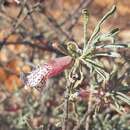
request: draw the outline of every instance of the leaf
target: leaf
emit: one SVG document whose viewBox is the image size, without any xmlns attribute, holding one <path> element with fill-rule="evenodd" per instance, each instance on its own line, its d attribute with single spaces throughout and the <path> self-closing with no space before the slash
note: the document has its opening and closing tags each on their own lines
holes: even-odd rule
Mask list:
<svg viewBox="0 0 130 130">
<path fill-rule="evenodd" d="M 5 85 L 8 91 L 11 92 L 15 91 L 21 84 L 21 80 L 15 75 L 9 75 L 5 81 Z"/>
<path fill-rule="evenodd" d="M 96 67 L 103 69 L 104 69 L 103 66 L 93 60 L 87 58 L 85 59 L 81 59 L 82 62 L 87 65 L 89 63 Z"/>
<path fill-rule="evenodd" d="M 95 47 L 98 48 L 106 48 L 110 49 L 121 48 L 127 48 L 129 46 L 125 44 L 119 44 L 115 43 L 117 44 L 111 44 L 103 45 L 105 44 L 101 45 Z"/>
<path fill-rule="evenodd" d="M 113 1 L 111 0 L 106 0 L 104 1 L 100 0 L 96 0 L 93 2 L 97 5 L 95 6 L 98 6 L 98 8 L 106 8 L 108 6 L 113 4 Z"/>
<path fill-rule="evenodd" d="M 110 11 L 107 12 L 99 22 L 95 28 L 92 35 L 91 36 L 89 42 L 93 40 L 92 39 L 96 37 L 99 32 L 100 32 L 101 26 L 105 20 L 111 16 L 115 11 L 116 10 L 116 6 L 114 5 L 113 5 Z M 93 46 L 93 45 L 92 44 L 92 46 Z"/>
<path fill-rule="evenodd" d="M 3 50 L 0 50 L 0 62 L 7 62 L 8 60 L 7 51 L 5 49 L 1 49 Z"/>
<path fill-rule="evenodd" d="M 95 44 L 99 42 L 108 41 L 108 40 L 112 42 L 113 44 L 114 42 L 114 37 L 119 31 L 119 29 L 118 28 L 114 28 L 116 29 L 112 29 L 110 32 L 102 34 L 101 34 L 95 37 L 95 38 L 92 42 L 93 46 L 95 46 Z"/>
<path fill-rule="evenodd" d="M 7 63 L 6 68 L 7 66 L 9 70 L 10 69 L 13 73 L 19 74 L 21 72 L 21 68 L 22 64 L 23 64 L 21 60 L 17 59 L 13 59 L 11 60 Z"/>
<path fill-rule="evenodd" d="M 0 31 L 0 41 L 3 41 L 5 37 L 5 31 L 1 30 L 3 31 Z"/>
<path fill-rule="evenodd" d="M 4 82 L 7 76 L 6 72 L 5 71 L 1 66 L 0 68 L 0 81 L 3 82 Z"/>
<path fill-rule="evenodd" d="M 92 71 L 92 69 L 97 73 L 104 79 L 102 80 L 108 80 L 109 79 L 109 75 L 105 70 L 101 64 L 100 66 L 100 64 L 95 62 L 95 61 L 90 60 L 92 59 L 84 59 L 86 60 L 82 59 L 80 60 L 83 61 L 84 64 L 87 65 L 88 68 L 89 66 L 90 71 Z M 88 63 L 91 65 L 88 66 Z"/>
<path fill-rule="evenodd" d="M 29 65 L 26 65 L 22 66 L 22 71 L 25 73 L 27 73 L 31 71 L 31 69 Z"/>
<path fill-rule="evenodd" d="M 116 52 L 107 52 L 105 53 L 97 53 L 93 56 L 96 57 L 101 57 L 99 56 L 103 57 L 101 56 L 108 57 L 118 58 L 122 56 L 118 53 Z"/>
<path fill-rule="evenodd" d="M 125 94 L 124 94 L 120 92 L 116 92 L 116 97 L 118 98 L 129 105 L 130 105 L 130 97 Z"/>
<path fill-rule="evenodd" d="M 101 76 L 103 80 L 108 80 L 109 78 L 109 74 L 105 71 L 102 69 L 98 68 L 94 68 L 95 71 Z"/>
<path fill-rule="evenodd" d="M 126 94 L 130 92 L 130 86 L 119 86 L 117 89 L 117 91 L 122 93 Z"/>
<path fill-rule="evenodd" d="M 7 40 L 7 42 L 16 42 L 18 40 L 19 36 L 15 34 L 12 34 L 11 36 L 10 34 Z"/>
<path fill-rule="evenodd" d="M 15 54 L 19 54 L 25 52 L 27 49 L 25 45 L 21 45 L 18 43 L 14 44 L 16 45 L 11 44 L 7 45 L 7 48 Z"/>
</svg>

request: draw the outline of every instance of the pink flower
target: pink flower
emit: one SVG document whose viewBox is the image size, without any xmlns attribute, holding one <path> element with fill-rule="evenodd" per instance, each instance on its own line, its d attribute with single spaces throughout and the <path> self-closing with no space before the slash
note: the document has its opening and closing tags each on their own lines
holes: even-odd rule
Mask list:
<svg viewBox="0 0 130 130">
<path fill-rule="evenodd" d="M 74 99 L 77 98 L 75 99 L 79 98 L 80 100 L 87 101 L 89 100 L 90 93 L 92 92 L 93 95 L 98 96 L 98 91 L 97 90 L 83 89 L 81 88 L 80 90 L 72 94 L 70 99 Z"/>
<path fill-rule="evenodd" d="M 40 89 L 44 87 L 46 83 L 47 79 L 55 76 L 59 74 L 69 67 L 72 62 L 72 58 L 69 56 L 64 56 L 66 57 L 57 58 L 53 60 L 50 60 L 49 62 L 37 67 L 37 68 L 33 70 L 28 74 L 24 74 L 22 75 L 22 79 L 25 85 L 26 86 L 33 87 L 39 89 L 40 87 Z"/>
</svg>

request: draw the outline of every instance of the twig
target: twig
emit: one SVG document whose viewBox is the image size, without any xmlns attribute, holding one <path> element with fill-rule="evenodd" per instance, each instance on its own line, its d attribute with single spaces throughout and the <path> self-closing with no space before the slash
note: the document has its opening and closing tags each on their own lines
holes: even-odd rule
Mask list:
<svg viewBox="0 0 130 130">
<path fill-rule="evenodd" d="M 17 21 L 17 18 L 12 17 L 8 15 L 5 11 L 1 10 L 0 9 L 1 14 L 5 16 L 2 17 L 5 17 L 4 20 L 5 20 L 6 17 L 6 20 L 8 22 L 12 22 L 13 20 L 16 24 Z M 19 26 L 23 29 L 25 30 L 25 28 L 23 24 L 21 23 Z M 11 23 L 10 23 L 10 24 L 14 25 Z"/>
<path fill-rule="evenodd" d="M 35 7 L 36 9 L 39 5 L 40 4 L 36 4 L 29 10 L 28 11 L 24 17 L 23 16 L 22 20 L 18 21 L 17 19 L 15 20 L 16 24 L 14 25 L 13 26 L 13 27 L 10 32 L 8 32 L 6 36 L 2 42 L 0 44 L 0 49 L 2 49 L 3 45 L 5 45 L 7 41 L 7 40 L 11 34 L 13 34 L 18 27 L 19 26 L 20 26 L 22 22 L 26 19 L 26 17 L 35 11 Z M 18 15 L 19 17 L 21 16 L 19 15 Z M 20 12 L 20 14 L 21 14 L 21 13 Z"/>
<path fill-rule="evenodd" d="M 32 23 L 33 28 L 36 32 L 37 28 L 36 23 L 33 17 L 32 13 L 30 13 L 28 14 Z M 25 6 L 27 9 L 29 13 L 29 11 L 30 10 L 28 4 L 26 2 Z"/>
<path fill-rule="evenodd" d="M 74 127 L 73 130 L 78 130 L 80 127 L 85 121 L 88 116 L 91 115 L 92 112 L 94 111 L 96 104 L 94 104 L 91 109 L 92 110 L 86 111 L 86 112 L 83 117 L 80 121 L 79 124 L 76 124 L 78 125 Z"/>
<path fill-rule="evenodd" d="M 38 44 L 34 44 L 29 41 L 18 41 L 14 42 L 5 42 L 7 43 L 3 45 L 8 45 L 12 44 L 16 45 L 21 44 L 27 46 L 29 46 L 33 48 L 38 48 L 39 49 L 48 51 L 56 53 L 60 55 L 64 55 L 64 54 L 51 46 L 47 45 L 49 46 L 45 45 L 41 44 L 43 45 Z M 2 43 L 2 45 L 4 44 L 2 42 L 4 41 L 0 41 L 0 47 Z M 48 42 L 48 44 L 49 44 L 49 43 Z"/>
<path fill-rule="evenodd" d="M 68 21 L 71 21 L 69 26 L 68 26 L 67 30 L 72 30 L 72 29 L 78 21 L 79 17 L 81 16 L 81 12 L 80 11 L 84 8 L 85 8 L 90 5 L 93 1 L 94 0 L 82 0 L 80 4 L 79 5 L 71 15 L 68 15 L 70 16 L 66 18 L 64 22 L 62 22 L 62 25 L 66 24 Z"/>
<path fill-rule="evenodd" d="M 92 91 L 90 91 L 89 99 L 88 106 L 88 112 L 91 111 L 92 107 Z M 86 119 L 86 125 L 85 123 L 86 127 L 85 125 L 85 130 L 89 130 L 90 118 L 90 113 Z"/>
<path fill-rule="evenodd" d="M 17 19 L 19 19 L 23 12 L 25 5 L 27 1 L 28 0 L 23 0 L 21 7 L 21 11 L 20 9 L 18 16 L 17 14 Z"/>
<path fill-rule="evenodd" d="M 61 36 L 65 36 L 66 39 L 75 41 L 72 35 L 69 34 L 69 33 L 62 29 L 61 24 L 58 24 L 57 20 L 52 16 L 52 14 L 47 11 L 46 11 L 44 6 L 40 6 L 41 10 L 42 10 L 41 13 L 43 15 L 47 18 L 47 20 L 53 30 L 56 32 L 60 42 L 61 40 Z"/>
<path fill-rule="evenodd" d="M 24 10 L 24 8 L 26 8 L 28 12 L 30 11 L 30 9 L 27 3 L 27 0 L 24 0 L 21 5 L 21 8 L 17 16 L 14 24 L 13 23 L 14 27 L 15 28 L 18 23 L 19 19 L 21 16 Z M 29 13 L 30 14 L 26 13 L 28 14 L 31 20 L 33 26 L 36 31 L 36 25 L 32 15 L 32 13 Z M 34 7 L 34 6 L 33 5 L 33 7 Z"/>
<path fill-rule="evenodd" d="M 67 86 L 66 89 L 65 97 L 64 106 L 64 122 L 62 130 L 68 130 L 68 119 L 69 109 L 68 111 L 69 107 L 69 86 Z"/>
<path fill-rule="evenodd" d="M 25 16 L 24 14 L 24 18 L 23 16 L 22 20 L 18 21 L 14 28 L 15 29 L 25 20 L 27 16 L 33 13 L 38 6 L 39 8 L 39 4 L 34 5 L 31 9 L 30 8 L 27 12 Z"/>
<path fill-rule="evenodd" d="M 67 38 L 68 40 L 72 40 L 75 41 L 71 35 L 64 31 L 54 18 L 49 12 L 44 12 L 44 14 L 46 17 L 50 25 L 55 31 L 55 32 L 59 34 L 59 36 L 61 36 L 61 34 Z M 61 38 L 62 37 L 60 37 L 60 38 Z"/>
</svg>

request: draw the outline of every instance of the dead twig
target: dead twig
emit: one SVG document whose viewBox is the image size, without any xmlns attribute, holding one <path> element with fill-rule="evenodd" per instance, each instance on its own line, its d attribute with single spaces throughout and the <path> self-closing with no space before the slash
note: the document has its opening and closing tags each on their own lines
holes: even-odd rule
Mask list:
<svg viewBox="0 0 130 130">
<path fill-rule="evenodd" d="M 71 35 L 64 31 L 54 18 L 49 12 L 45 12 L 44 14 L 46 17 L 50 25 L 55 32 L 58 33 L 59 37 L 60 40 L 62 38 L 60 37 L 61 35 L 66 37 L 66 39 L 70 40 L 74 40 L 75 41 Z"/>
<path fill-rule="evenodd" d="M 33 48 L 38 48 L 39 49 L 48 51 L 53 52 L 59 55 L 65 55 L 59 51 L 51 46 L 52 45 L 46 45 L 40 44 L 42 45 L 38 44 L 34 44 L 30 41 L 19 41 L 19 40 L 15 42 L 6 42 L 6 44 L 3 43 L 3 41 L 0 41 L 0 47 L 2 43 L 2 45 L 10 45 L 11 44 L 16 45 L 21 44 L 27 46 L 29 46 Z M 48 44 L 49 44 L 49 43 L 48 42 Z"/>
<path fill-rule="evenodd" d="M 69 31 L 73 29 L 73 28 L 76 24 L 77 23 L 80 16 L 81 16 L 81 12 L 80 11 L 84 8 L 85 8 L 90 5 L 93 1 L 94 0 L 82 0 L 77 8 L 74 10 L 72 14 L 68 15 L 69 16 L 65 19 L 66 20 L 62 22 L 61 25 L 65 25 L 67 22 L 71 22 L 70 23 L 67 28 L 68 31 L 69 29 Z"/>
</svg>

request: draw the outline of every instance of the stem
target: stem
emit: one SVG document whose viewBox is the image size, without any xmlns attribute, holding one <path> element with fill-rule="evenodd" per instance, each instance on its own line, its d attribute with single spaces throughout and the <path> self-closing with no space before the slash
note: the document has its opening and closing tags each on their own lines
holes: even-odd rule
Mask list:
<svg viewBox="0 0 130 130">
<path fill-rule="evenodd" d="M 70 90 L 69 90 L 71 83 L 68 81 L 66 85 L 65 97 L 64 106 L 64 115 L 63 119 L 64 117 L 63 121 L 63 125 L 62 130 L 68 130 L 68 125 L 69 111 L 69 94 Z M 66 70 L 65 75 L 66 79 L 68 79 L 68 73 Z"/>
<path fill-rule="evenodd" d="M 64 115 L 63 126 L 62 130 L 68 130 L 68 122 L 69 108 L 69 85 L 67 85 L 66 88 L 65 96 L 64 107 Z"/>
<path fill-rule="evenodd" d="M 88 112 L 91 111 L 92 107 L 92 88 L 89 89 L 91 89 L 89 97 L 88 108 Z M 87 115 L 89 116 L 86 118 L 86 123 L 85 130 L 89 130 L 90 118 L 91 115 Z"/>
<path fill-rule="evenodd" d="M 88 16 L 88 11 L 85 9 L 82 10 L 83 17 L 84 21 L 83 19 L 84 23 L 84 30 L 83 28 L 84 32 L 84 45 L 83 49 L 85 52 L 85 50 L 87 43 L 87 30 L 88 18 L 89 14 Z"/>
<path fill-rule="evenodd" d="M 78 124 L 72 129 L 74 130 L 78 130 L 80 127 L 84 122 L 89 115 L 92 115 L 90 114 L 94 111 L 96 104 L 94 104 L 91 109 L 90 111 L 86 111 L 86 112 L 80 121 L 79 124 Z"/>
<path fill-rule="evenodd" d="M 93 98 L 92 100 L 93 96 L 93 72 L 90 71 L 90 72 L 92 75 L 91 76 L 92 78 L 90 82 L 90 92 L 88 104 L 88 111 L 87 109 L 88 112 L 92 110 L 93 104 L 92 106 Z M 87 116 L 89 117 L 86 118 L 86 125 L 85 123 L 86 127 L 85 125 L 85 130 L 89 130 L 90 124 L 90 122 L 91 114 Z"/>
</svg>

